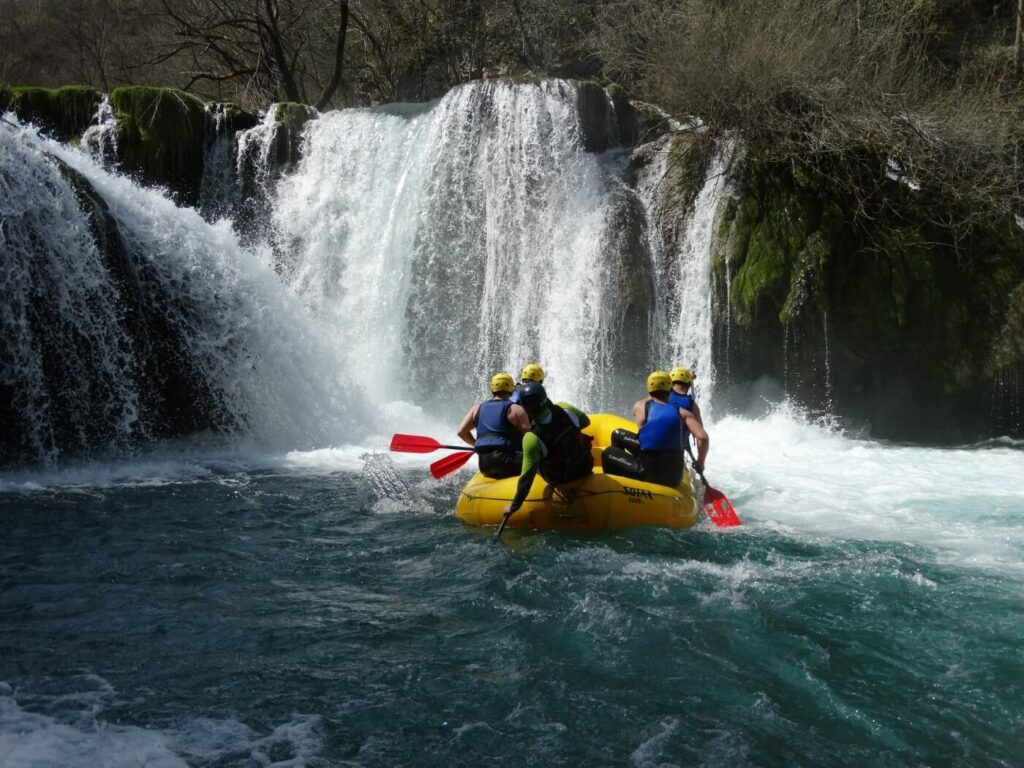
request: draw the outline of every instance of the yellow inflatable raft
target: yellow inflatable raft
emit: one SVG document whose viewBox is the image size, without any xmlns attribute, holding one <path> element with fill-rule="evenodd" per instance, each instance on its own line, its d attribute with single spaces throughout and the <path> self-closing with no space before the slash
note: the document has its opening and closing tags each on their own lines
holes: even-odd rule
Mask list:
<svg viewBox="0 0 1024 768">
<path fill-rule="evenodd" d="M 614 475 L 605 475 L 600 465 L 600 453 L 610 442 L 611 432 L 617 428 L 635 430 L 635 423 L 609 413 L 590 416 L 591 425 L 584 431 L 594 437 L 592 448 L 595 460 L 593 474 L 580 480 L 551 487 L 538 475 L 524 504 L 509 520 L 508 527 L 548 530 L 597 531 L 633 526 L 648 525 L 684 528 L 694 525 L 700 514 L 688 471 L 679 487 L 672 488 Z M 477 472 L 462 490 L 456 505 L 456 515 L 465 522 L 476 525 L 497 526 L 503 517 L 504 510 L 515 495 L 518 477 L 493 480 Z"/>
</svg>

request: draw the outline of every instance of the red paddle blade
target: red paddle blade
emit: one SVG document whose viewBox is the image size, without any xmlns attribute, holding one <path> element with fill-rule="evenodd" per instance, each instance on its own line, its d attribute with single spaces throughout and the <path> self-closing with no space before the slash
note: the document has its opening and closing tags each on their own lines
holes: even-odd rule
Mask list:
<svg viewBox="0 0 1024 768">
<path fill-rule="evenodd" d="M 423 436 L 399 434 L 394 434 L 391 441 L 390 447 L 390 451 L 401 452 L 428 453 L 443 447 L 438 441 L 432 438 Z"/>
<path fill-rule="evenodd" d="M 716 526 L 723 527 L 740 526 L 741 522 L 729 499 L 721 492 L 709 486 L 705 487 L 704 503 L 706 514 Z"/>
<path fill-rule="evenodd" d="M 454 453 L 431 464 L 430 469 L 432 476 L 436 479 L 440 479 L 462 467 L 474 455 L 474 451 L 463 451 L 465 452 Z"/>
</svg>

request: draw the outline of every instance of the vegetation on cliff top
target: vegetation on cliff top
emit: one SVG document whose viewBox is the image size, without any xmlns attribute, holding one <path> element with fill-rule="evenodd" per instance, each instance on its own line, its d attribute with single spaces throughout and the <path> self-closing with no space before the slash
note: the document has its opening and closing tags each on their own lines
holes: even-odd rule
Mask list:
<svg viewBox="0 0 1024 768">
<path fill-rule="evenodd" d="M 193 202 L 202 174 L 204 149 L 206 138 L 206 112 L 204 103 L 193 95 L 178 90 L 140 86 L 127 86 L 114 89 L 110 95 L 110 102 L 117 118 L 117 142 L 119 159 L 129 172 L 139 173 L 149 181 L 165 185 L 187 201 Z"/>
<path fill-rule="evenodd" d="M 75 80 L 101 88 L 142 81 L 177 85 L 214 101 L 234 101 L 254 110 L 276 100 L 315 103 L 319 107 L 430 99 L 469 79 L 502 75 L 591 77 L 622 83 L 634 98 L 659 105 L 678 118 L 697 114 L 713 131 L 732 130 L 776 159 L 808 161 L 812 171 L 821 161 L 842 171 L 837 181 L 865 180 L 846 189 L 856 196 L 870 195 L 884 186 L 876 158 L 884 158 L 904 177 L 929 188 L 954 205 L 935 213 L 945 224 L 965 229 L 1024 213 L 1024 105 L 1021 3 L 1017 0 L 639 0 L 597 4 L 589 0 L 335 0 L 248 2 L 244 0 L 83 0 L 73 15 L 60 0 L 0 0 L 0 79 L 50 86 Z M 620 90 L 612 92 L 627 133 L 633 117 Z"/>
<path fill-rule="evenodd" d="M 0 110 L 11 110 L 23 120 L 35 123 L 61 140 L 67 141 L 80 135 L 93 120 L 101 99 L 100 93 L 91 87 L 70 85 L 58 88 L 26 87 L 16 87 L 0 91 Z"/>
</svg>

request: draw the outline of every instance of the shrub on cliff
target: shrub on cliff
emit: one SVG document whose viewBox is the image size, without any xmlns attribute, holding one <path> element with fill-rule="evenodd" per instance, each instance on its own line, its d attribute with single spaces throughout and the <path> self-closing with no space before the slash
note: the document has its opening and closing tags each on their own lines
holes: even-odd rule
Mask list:
<svg viewBox="0 0 1024 768">
<path fill-rule="evenodd" d="M 186 202 L 193 203 L 202 174 L 204 149 L 206 138 L 206 114 L 203 102 L 191 94 L 175 89 L 140 86 L 127 86 L 114 89 L 110 96 L 110 102 L 117 118 L 117 143 L 119 159 L 127 171 L 141 175 L 145 180 L 167 186 Z"/>
<path fill-rule="evenodd" d="M 59 88 L 17 87 L 5 90 L 0 99 L 0 109 L 14 111 L 22 121 L 34 123 L 60 140 L 67 141 L 79 137 L 95 117 L 102 96 L 95 90 L 86 86 L 69 85 Z"/>
</svg>

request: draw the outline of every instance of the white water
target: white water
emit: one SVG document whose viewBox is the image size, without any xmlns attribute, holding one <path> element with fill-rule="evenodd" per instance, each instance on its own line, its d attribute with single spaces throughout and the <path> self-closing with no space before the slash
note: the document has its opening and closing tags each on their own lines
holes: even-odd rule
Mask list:
<svg viewBox="0 0 1024 768">
<path fill-rule="evenodd" d="M 210 764 L 225 759 L 247 758 L 253 765 L 271 765 L 271 755 L 278 755 L 274 765 L 304 765 L 318 756 L 322 748 L 319 717 L 299 714 L 262 735 L 237 719 L 192 718 L 174 729 L 159 730 L 113 724 L 104 718 L 104 710 L 118 702 L 116 691 L 103 679 L 94 675 L 81 675 L 81 690 L 60 695 L 43 695 L 20 692 L 16 701 L 12 687 L 0 680 L 0 764 L 6 768 L 34 768 L 42 766 L 103 766 L 107 768 L 184 768 L 197 763 Z M 288 754 L 292 758 L 282 762 L 280 754 Z"/>
<path fill-rule="evenodd" d="M 39 143 L 24 133 L 17 135 L 8 124 L 0 124 L 4 137 L 0 144 L 0 280 L 4 300 L 0 304 L 0 328 L 5 329 L 0 345 L 3 354 L 0 381 L 16 393 L 14 406 L 29 422 L 28 439 L 31 450 L 49 460 L 56 456 L 56 446 L 49 424 L 58 399 L 99 406 L 104 421 L 112 423 L 112 440 L 115 444 L 139 435 L 139 404 L 134 385 L 138 364 L 127 336 L 120 327 L 120 309 L 107 300 L 114 292 L 113 280 L 91 235 L 86 217 L 65 180 L 45 158 Z M 28 319 L 35 303 L 46 297 L 51 298 L 60 320 L 46 329 L 66 353 L 63 361 L 70 373 L 59 394 L 48 389 L 44 374 L 43 329 L 34 328 Z M 82 339 L 92 340 L 92 346 L 83 349 Z"/>
<path fill-rule="evenodd" d="M 62 276 L 58 306 L 67 323 L 89 324 L 79 332 L 110 357 L 129 355 L 111 307 L 103 300 L 76 297 L 76 291 L 103 292 L 109 278 L 95 251 L 70 188 L 46 156 L 46 152 L 83 174 L 106 201 L 128 249 L 177 300 L 169 310 L 203 374 L 218 393 L 222 417 L 235 428 L 238 439 L 264 445 L 312 446 L 344 443 L 357 424 L 362 431 L 375 425 L 358 389 L 347 386 L 338 362 L 339 351 L 272 271 L 268 252 L 242 248 L 227 221 L 210 226 L 193 209 L 179 208 L 159 191 L 141 188 L 128 179 L 108 172 L 83 153 L 4 124 L 0 128 L 3 147 L 13 171 L 31 170 L 41 180 L 3 191 L 5 233 L 15 226 L 31 229 L 50 244 L 45 252 L 62 261 L 46 274 Z M 5 311 L 17 311 L 20 287 L 29 280 L 31 259 L 17 257 L 9 245 L 5 247 Z M 126 367 L 115 360 L 102 368 L 109 371 L 110 388 L 126 385 L 128 390 L 109 395 L 111 407 L 123 410 L 130 421 L 132 399 L 131 382 L 115 375 Z M 18 341 L 20 368 L 31 364 L 31 340 Z M 7 327 L 22 327 L 15 317 Z M 45 423 L 45 408 L 38 409 L 40 419 Z"/>
<path fill-rule="evenodd" d="M 193 311 L 176 318 L 239 429 L 231 446 L 168 445 L 137 458 L 3 473 L 0 491 L 173 483 L 264 467 L 301 474 L 361 470 L 367 450 L 384 450 L 391 431 L 425 433 L 451 443 L 458 415 L 479 397 L 490 372 L 538 360 L 547 368 L 553 393 L 594 410 L 623 412 L 640 393 L 643 371 L 616 371 L 627 323 L 617 290 L 630 271 L 644 266 L 610 253 L 615 219 L 629 197 L 622 182 L 624 155 L 583 153 L 573 90 L 561 82 L 535 87 L 493 83 L 457 89 L 437 103 L 415 108 L 351 110 L 323 115 L 308 127 L 303 163 L 277 185 L 272 208 L 276 247 L 243 247 L 227 222 L 209 225 L 194 212 L 104 170 L 82 153 L 3 126 L 3 148 L 47 193 L 5 216 L 40 216 L 33 225 L 49 239 L 61 272 L 84 275 L 67 285 L 69 313 L 114 356 L 120 347 L 106 306 L 74 296 L 103 287 L 103 269 L 95 262 L 69 192 L 42 154 L 53 153 L 87 177 L 107 201 L 126 238 Z M 747 524 L 739 535 L 781 530 L 799 537 L 845 537 L 916 543 L 980 567 L 1021 568 L 1024 452 L 1013 446 L 955 450 L 908 448 L 855 439 L 805 421 L 800 414 L 778 406 L 759 419 L 722 414 L 712 421 L 708 480 L 728 492 Z M 711 394 L 710 251 L 714 211 L 725 189 L 722 153 L 713 159 L 678 253 L 648 253 L 671 267 L 679 296 L 656 295 L 656 315 L 668 330 L 646 349 L 649 367 L 688 364 L 697 369 L 706 411 Z M 392 456 L 401 466 L 422 467 L 437 456 Z M 110 394 L 130 421 L 132 392 Z M 8 270 L 4 295 L 18 296 L 18 273 Z M 613 378 L 628 373 L 636 394 L 622 394 Z M 264 128 L 243 141 L 269 145 Z M 111 376 L 112 391 L 125 383 Z M 5 192 L 2 205 L 19 198 Z"/>
<path fill-rule="evenodd" d="M 707 168 L 704 183 L 688 220 L 680 251 L 675 258 L 675 275 L 670 284 L 677 293 L 676 301 L 669 303 L 670 311 L 667 321 L 669 332 L 664 356 L 673 366 L 680 365 L 690 368 L 700 380 L 694 386 L 708 406 L 702 410 L 703 417 L 710 415 L 716 377 L 712 358 L 713 310 L 712 269 L 712 248 L 715 231 L 715 218 L 727 187 L 727 170 L 734 150 L 730 141 L 715 152 Z"/>
<path fill-rule="evenodd" d="M 494 83 L 456 88 L 434 106 L 344 111 L 326 114 L 307 128 L 303 163 L 278 186 L 275 213 L 285 278 L 316 315 L 335 327 L 349 377 L 368 388 L 428 402 L 454 416 L 446 391 L 479 394 L 496 368 L 517 372 L 528 361 L 541 359 L 550 373 L 548 383 L 560 396 L 593 408 L 613 374 L 621 268 L 604 246 L 610 219 L 621 196 L 617 180 L 622 162 L 583 152 L 575 90 L 560 81 L 533 88 Z"/>
</svg>

